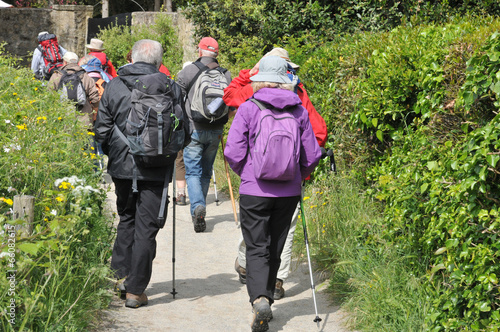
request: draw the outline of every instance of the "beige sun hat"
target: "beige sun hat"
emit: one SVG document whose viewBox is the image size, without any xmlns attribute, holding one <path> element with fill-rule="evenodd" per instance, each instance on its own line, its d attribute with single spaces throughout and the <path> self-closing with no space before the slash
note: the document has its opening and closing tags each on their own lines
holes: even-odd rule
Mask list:
<svg viewBox="0 0 500 332">
<path fill-rule="evenodd" d="M 288 62 L 292 68 L 296 69 L 300 67 L 300 66 L 290 61 L 289 55 L 287 51 L 284 49 L 279 47 L 275 47 L 277 48 L 274 48 L 270 51 L 264 55 L 264 57 L 271 56 L 276 56 L 280 57 Z"/>
<path fill-rule="evenodd" d="M 95 50 L 102 51 L 106 49 L 104 48 L 103 47 L 103 41 L 99 39 L 93 38 L 92 38 L 90 42 L 90 44 L 85 45 L 86 48 Z"/>
</svg>

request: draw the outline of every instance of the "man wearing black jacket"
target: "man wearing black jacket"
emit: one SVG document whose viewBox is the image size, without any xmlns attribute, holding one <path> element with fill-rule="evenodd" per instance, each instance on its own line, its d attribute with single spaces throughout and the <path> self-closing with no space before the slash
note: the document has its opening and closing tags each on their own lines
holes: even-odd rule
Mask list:
<svg viewBox="0 0 500 332">
<path fill-rule="evenodd" d="M 175 157 L 173 157 L 171 166 L 158 168 L 142 168 L 135 165 L 126 140 L 123 139 L 126 128 L 127 117 L 131 108 L 131 90 L 128 88 L 134 86 L 136 80 L 142 76 L 159 72 L 163 51 L 161 44 L 152 40 L 140 40 L 133 45 L 132 52 L 132 64 L 121 67 L 118 71 L 119 77 L 109 82 L 101 99 L 97 116 L 95 128 L 96 140 L 101 143 L 104 153 L 108 155 L 108 171 L 114 182 L 117 199 L 117 209 L 120 220 L 117 229 L 117 235 L 113 249 L 111 265 L 118 280 L 126 278 L 123 284 L 118 285 L 122 293 L 126 293 L 126 307 L 136 308 L 147 304 L 148 300 L 144 292 L 150 280 L 152 271 L 152 263 L 156 253 L 156 236 L 162 225 L 158 224 L 158 219 L 165 176 L 172 173 Z M 177 84 L 169 79 L 175 102 L 180 103 L 185 114 L 181 90 Z M 137 192 L 133 192 L 133 182 L 134 176 L 137 180 Z M 186 121 L 185 132 L 185 137 L 189 138 L 189 125 Z M 190 142 L 186 140 L 185 145 Z"/>
</svg>

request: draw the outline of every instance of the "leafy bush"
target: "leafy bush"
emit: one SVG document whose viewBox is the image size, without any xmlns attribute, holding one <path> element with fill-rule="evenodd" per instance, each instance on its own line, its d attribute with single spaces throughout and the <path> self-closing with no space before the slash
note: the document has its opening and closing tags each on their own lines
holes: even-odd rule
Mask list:
<svg viewBox="0 0 500 332">
<path fill-rule="evenodd" d="M 3 175 L 0 180 L 0 265 L 3 272 L 0 278 L 0 302 L 3 309 L 0 318 L 1 331 L 77 331 L 86 330 L 92 322 L 89 318 L 109 303 L 111 295 L 106 289 L 110 272 L 107 260 L 110 255 L 113 233 L 111 224 L 103 213 L 106 195 L 99 185 L 101 174 L 93 171 L 96 156 L 90 144 L 91 136 L 80 121 L 74 106 L 67 102 L 61 102 L 58 93 L 48 90 L 41 82 L 34 79 L 30 70 L 14 68 L 14 60 L 1 56 L 0 61 L 0 128 L 3 134 L 0 138 L 0 168 Z M 31 195 L 35 200 L 33 234 L 24 237 L 15 231 L 15 226 L 26 222 L 19 219 L 13 220 L 11 210 L 16 195 Z"/>
<path fill-rule="evenodd" d="M 98 35 L 99 39 L 103 40 L 106 47 L 106 54 L 113 64 L 117 68 L 126 64 L 126 56 L 136 41 L 143 39 L 150 39 L 158 41 L 162 45 L 164 52 L 163 59 L 163 63 L 169 70 L 173 74 L 178 72 L 182 67 L 183 56 L 176 32 L 172 25 L 170 17 L 164 13 L 158 13 L 153 24 L 142 24 L 134 27 L 126 26 L 114 26 L 101 30 Z"/>
</svg>

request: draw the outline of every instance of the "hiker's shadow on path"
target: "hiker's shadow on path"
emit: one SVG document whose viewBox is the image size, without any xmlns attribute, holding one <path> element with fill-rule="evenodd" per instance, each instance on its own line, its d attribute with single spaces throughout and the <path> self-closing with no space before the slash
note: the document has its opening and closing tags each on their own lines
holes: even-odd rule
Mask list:
<svg viewBox="0 0 500 332">
<path fill-rule="evenodd" d="M 226 294 L 231 294 L 239 292 L 244 285 L 236 281 L 234 273 L 223 273 L 219 274 L 214 274 L 204 278 L 197 278 L 181 279 L 175 280 L 176 299 L 189 299 L 193 301 L 203 297 L 209 297 L 218 296 Z M 152 297 L 159 294 L 166 294 L 164 295 L 150 300 L 149 305 L 168 303 L 174 300 L 171 292 L 173 289 L 173 284 L 171 280 L 169 281 L 153 283 L 148 286 L 147 294 Z"/>
<path fill-rule="evenodd" d="M 294 301 L 290 301 L 280 304 L 278 300 L 272 305 L 274 318 L 269 323 L 270 331 L 283 331 L 289 320 L 293 319 L 296 315 L 305 316 L 307 317 L 303 319 L 310 319 L 311 323 L 311 331 L 324 331 L 329 320 L 329 315 L 341 308 L 337 308 L 332 312 L 330 309 L 328 313 L 320 310 L 323 308 L 318 308 L 318 315 L 321 320 L 320 322 L 314 322 L 316 315 L 312 298 L 308 299 L 302 299 Z"/>
<path fill-rule="evenodd" d="M 217 224 L 222 223 L 229 222 L 235 224 L 234 218 L 234 214 L 211 215 L 209 210 L 206 217 L 206 228 L 205 232 L 212 232 L 217 226 Z"/>
</svg>

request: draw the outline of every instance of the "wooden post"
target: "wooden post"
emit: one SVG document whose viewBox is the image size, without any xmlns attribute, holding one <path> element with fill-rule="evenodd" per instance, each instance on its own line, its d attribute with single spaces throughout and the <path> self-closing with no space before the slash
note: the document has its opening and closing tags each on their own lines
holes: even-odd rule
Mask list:
<svg viewBox="0 0 500 332">
<path fill-rule="evenodd" d="M 102 3 L 102 18 L 106 18 L 109 17 L 109 0 L 103 0 Z"/>
<path fill-rule="evenodd" d="M 23 219 L 24 223 L 20 225 L 16 225 L 16 232 L 20 230 L 20 237 L 27 237 L 31 235 L 33 230 L 34 216 L 34 196 L 22 195 L 15 195 L 13 203 L 13 216 L 14 220 Z"/>
<path fill-rule="evenodd" d="M 164 8 L 166 11 L 167 12 L 172 12 L 172 0 L 164 0 Z"/>
</svg>

